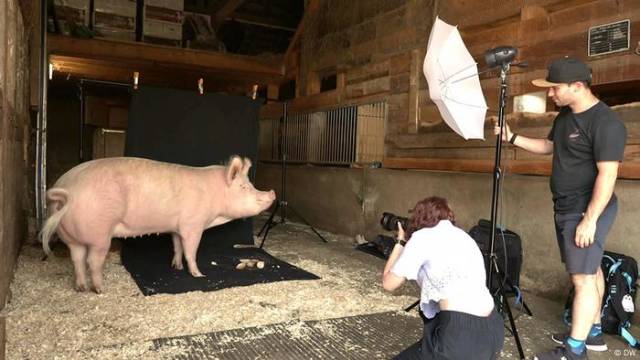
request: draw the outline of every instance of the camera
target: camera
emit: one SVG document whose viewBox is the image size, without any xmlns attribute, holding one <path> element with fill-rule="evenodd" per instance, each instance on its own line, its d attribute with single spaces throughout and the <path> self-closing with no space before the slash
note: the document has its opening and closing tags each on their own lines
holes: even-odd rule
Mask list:
<svg viewBox="0 0 640 360">
<path fill-rule="evenodd" d="M 380 218 L 380 223 L 383 228 L 388 231 L 392 231 L 397 230 L 397 224 L 400 223 L 405 231 L 408 227 L 409 219 L 407 218 L 398 216 L 388 212 L 384 212 L 381 219 Z"/>
</svg>

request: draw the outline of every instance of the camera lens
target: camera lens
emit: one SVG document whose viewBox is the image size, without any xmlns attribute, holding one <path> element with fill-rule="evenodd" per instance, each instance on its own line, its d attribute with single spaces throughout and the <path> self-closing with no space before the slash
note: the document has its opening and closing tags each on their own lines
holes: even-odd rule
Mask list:
<svg viewBox="0 0 640 360">
<path fill-rule="evenodd" d="M 397 216 L 393 214 L 388 212 L 384 212 L 381 218 L 380 223 L 383 229 L 389 231 L 393 231 L 397 229 L 397 224 L 400 222 L 406 231 L 408 223 L 408 219 L 403 217 Z"/>
</svg>

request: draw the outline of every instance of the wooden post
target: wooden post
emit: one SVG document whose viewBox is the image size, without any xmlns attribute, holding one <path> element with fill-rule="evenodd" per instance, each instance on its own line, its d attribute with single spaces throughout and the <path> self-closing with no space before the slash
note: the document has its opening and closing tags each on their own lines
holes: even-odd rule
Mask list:
<svg viewBox="0 0 640 360">
<path fill-rule="evenodd" d="M 421 69 L 420 53 L 418 49 L 413 49 L 411 55 L 411 63 L 409 85 L 409 90 L 408 133 L 414 134 L 418 132 L 419 122 L 419 84 L 420 76 L 422 76 Z"/>
</svg>

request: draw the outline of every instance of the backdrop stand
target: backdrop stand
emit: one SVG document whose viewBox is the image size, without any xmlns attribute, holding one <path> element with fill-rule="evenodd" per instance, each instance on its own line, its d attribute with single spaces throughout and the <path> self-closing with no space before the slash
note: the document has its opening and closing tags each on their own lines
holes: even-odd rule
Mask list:
<svg viewBox="0 0 640 360">
<path fill-rule="evenodd" d="M 270 216 L 257 235 L 258 239 L 264 232 L 264 235 L 260 244 L 259 248 L 263 248 L 263 246 L 270 230 L 280 224 L 284 224 L 286 221 L 287 208 L 289 209 L 305 224 L 324 242 L 329 242 L 292 207 L 288 203 L 286 200 L 286 173 L 287 159 L 285 142 L 287 133 L 287 104 L 286 100 L 283 104 L 283 122 L 280 128 L 280 137 L 279 145 L 281 157 L 281 179 L 282 199 L 276 199 L 276 204 L 274 209 Z M 275 215 L 280 211 L 279 221 L 274 220 Z"/>
</svg>

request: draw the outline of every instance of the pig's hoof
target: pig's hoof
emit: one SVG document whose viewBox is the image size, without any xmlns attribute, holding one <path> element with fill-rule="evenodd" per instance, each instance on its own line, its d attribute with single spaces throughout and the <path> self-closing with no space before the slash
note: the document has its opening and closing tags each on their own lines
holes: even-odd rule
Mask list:
<svg viewBox="0 0 640 360">
<path fill-rule="evenodd" d="M 97 294 L 102 294 L 102 291 L 100 287 L 92 287 L 92 291 L 96 293 Z"/>
<path fill-rule="evenodd" d="M 86 292 L 87 290 L 87 288 L 85 284 L 76 284 L 74 287 L 74 289 L 78 292 Z"/>
<path fill-rule="evenodd" d="M 193 272 L 191 273 L 193 277 L 204 277 L 206 276 L 201 273 L 202 272 L 196 271 L 198 272 Z"/>
<path fill-rule="evenodd" d="M 175 269 L 179 270 L 183 270 L 183 266 L 182 262 L 177 261 L 173 260 L 175 261 L 172 261 L 172 267 Z"/>
</svg>

